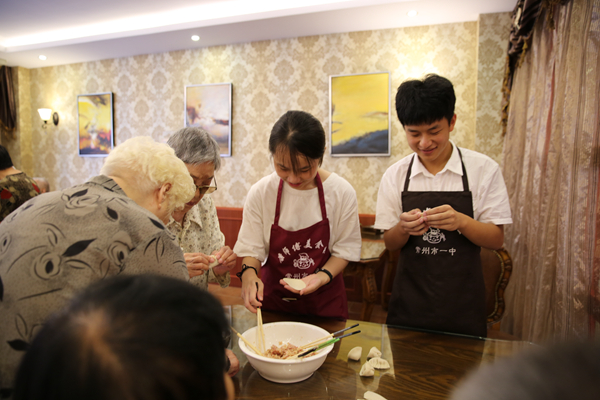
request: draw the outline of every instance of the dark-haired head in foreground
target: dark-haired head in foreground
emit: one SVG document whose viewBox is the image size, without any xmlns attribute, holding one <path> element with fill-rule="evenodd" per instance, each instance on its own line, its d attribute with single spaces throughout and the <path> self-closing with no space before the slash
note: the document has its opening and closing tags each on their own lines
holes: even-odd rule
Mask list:
<svg viewBox="0 0 600 400">
<path fill-rule="evenodd" d="M 600 343 L 564 343 L 547 347 L 540 347 L 521 353 L 514 357 L 500 360 L 492 364 L 483 366 L 468 377 L 453 393 L 452 400 L 593 400 L 600 398 Z"/>
<path fill-rule="evenodd" d="M 224 333 L 229 330 L 221 304 L 210 294 L 184 281 L 151 275 L 119 276 L 94 283 L 71 301 L 66 308 L 51 318 L 36 337 L 22 361 L 16 378 L 14 400 L 32 399 L 61 400 L 77 399 L 98 400 L 118 399 L 155 400 L 163 399 L 200 400 L 218 400 L 233 399 L 233 390 L 230 378 L 225 373 L 225 352 Z"/>
</svg>

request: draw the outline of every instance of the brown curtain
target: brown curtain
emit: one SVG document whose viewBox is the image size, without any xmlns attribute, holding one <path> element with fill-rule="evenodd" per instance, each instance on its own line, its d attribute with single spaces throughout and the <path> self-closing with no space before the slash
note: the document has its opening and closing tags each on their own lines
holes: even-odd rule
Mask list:
<svg viewBox="0 0 600 400">
<path fill-rule="evenodd" d="M 1 66 L 0 69 L 0 141 L 2 132 L 4 132 L 12 137 L 12 133 L 15 131 L 17 114 L 14 94 L 14 89 L 12 77 L 12 68 L 5 66 Z"/>
<path fill-rule="evenodd" d="M 508 108 L 514 73 L 517 67 L 523 59 L 526 50 L 531 38 L 536 21 L 541 11 L 541 6 L 542 0 L 518 0 L 511 17 L 511 26 L 507 54 L 505 73 L 502 90 L 502 111 L 501 115 L 502 133 L 506 135 L 506 128 L 508 120 Z"/>
<path fill-rule="evenodd" d="M 599 95 L 600 91 L 600 0 L 574 0 L 565 5 L 554 5 L 544 9 L 535 24 L 530 44 L 521 64 L 514 72 L 503 155 L 503 169 L 513 212 L 513 224 L 505 226 L 505 244 L 513 259 L 513 275 L 507 289 L 507 313 L 501 329 L 524 339 L 540 343 L 569 339 L 583 339 L 594 335 L 593 298 L 598 289 L 599 258 L 593 255 L 600 250 L 600 240 L 596 240 L 596 225 L 600 226 L 598 217 L 600 109 Z"/>
</svg>

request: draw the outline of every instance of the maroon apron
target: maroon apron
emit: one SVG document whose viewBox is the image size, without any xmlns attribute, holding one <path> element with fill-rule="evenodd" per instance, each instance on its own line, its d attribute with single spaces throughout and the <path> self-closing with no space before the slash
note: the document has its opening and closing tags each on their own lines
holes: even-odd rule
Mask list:
<svg viewBox="0 0 600 400">
<path fill-rule="evenodd" d="M 411 235 L 401 251 L 388 310 L 386 324 L 486 337 L 485 288 L 480 256 L 480 248 L 457 231 L 447 231 L 430 227 L 424 235 L 417 236 Z M 402 194 L 402 209 L 408 211 L 417 208 L 424 210 L 447 204 L 457 211 L 473 218 L 472 194 L 469 189 L 467 174 L 460 151 L 458 149 L 463 171 L 463 191 L 451 192 L 409 192 L 408 188 L 414 156 L 408 169 Z"/>
<path fill-rule="evenodd" d="M 284 182 L 280 180 L 277 197 L 276 209 L 274 222 L 271 228 L 269 254 L 266 262 L 261 269 L 261 278 L 264 284 L 263 309 L 267 310 L 316 316 L 348 319 L 347 301 L 342 274 L 338 274 L 329 284 L 321 287 L 313 293 L 301 296 L 286 289 L 278 282 L 284 278 L 293 278 L 300 279 L 315 272 L 318 268 L 322 268 L 329 259 L 331 255 L 329 250 L 330 230 L 325 204 L 323 187 L 318 173 L 316 177 L 320 206 L 323 219 L 312 226 L 296 231 L 287 231 L 279 226 L 281 200 Z"/>
</svg>

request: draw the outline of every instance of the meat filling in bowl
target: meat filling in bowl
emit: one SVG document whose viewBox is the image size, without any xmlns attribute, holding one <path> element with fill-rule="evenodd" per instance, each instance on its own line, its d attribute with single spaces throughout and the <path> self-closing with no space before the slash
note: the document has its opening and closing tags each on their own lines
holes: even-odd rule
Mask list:
<svg viewBox="0 0 600 400">
<path fill-rule="evenodd" d="M 270 349 L 266 350 L 266 356 L 271 358 L 280 359 L 284 359 L 295 355 L 300 353 L 301 351 L 299 347 L 294 345 L 290 343 L 283 344 L 282 345 L 280 341 L 280 346 L 272 345 Z"/>
</svg>

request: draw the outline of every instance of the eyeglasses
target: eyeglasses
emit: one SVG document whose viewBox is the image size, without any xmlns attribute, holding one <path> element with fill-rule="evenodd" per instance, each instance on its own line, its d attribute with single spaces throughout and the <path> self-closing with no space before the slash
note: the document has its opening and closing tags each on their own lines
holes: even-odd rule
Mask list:
<svg viewBox="0 0 600 400">
<path fill-rule="evenodd" d="M 209 194 L 217 190 L 217 184 L 216 177 L 213 177 L 214 185 L 215 186 L 205 185 L 201 186 L 197 185 L 195 185 L 196 189 L 199 190 L 200 195 Z"/>
</svg>

